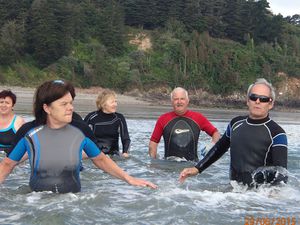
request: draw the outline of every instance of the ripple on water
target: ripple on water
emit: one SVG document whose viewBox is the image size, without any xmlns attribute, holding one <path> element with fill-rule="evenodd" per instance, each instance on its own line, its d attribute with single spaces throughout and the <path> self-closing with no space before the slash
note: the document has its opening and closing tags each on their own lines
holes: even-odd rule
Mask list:
<svg viewBox="0 0 300 225">
<path fill-rule="evenodd" d="M 156 120 L 136 120 L 130 119 L 128 123 L 129 130 L 131 137 L 131 158 L 126 160 L 119 158 L 114 158 L 117 164 L 132 175 L 152 181 L 160 187 L 156 190 L 151 190 L 147 188 L 134 187 L 112 177 L 106 173 L 95 168 L 91 161 L 84 161 L 84 170 L 81 174 L 82 193 L 55 194 L 48 192 L 30 192 L 28 187 L 29 169 L 28 164 L 18 166 L 1 187 L 0 196 L 0 224 L 67 224 L 71 225 L 84 224 L 129 224 L 154 224 L 206 224 L 213 225 L 244 224 L 246 216 L 290 217 L 295 216 L 299 221 L 300 208 L 298 202 L 300 202 L 300 171 L 299 160 L 300 146 L 298 140 L 300 127 L 293 125 L 285 125 L 289 140 L 289 183 L 280 187 L 263 187 L 249 190 L 243 186 L 229 184 L 229 163 L 230 157 L 227 153 L 217 162 L 200 175 L 190 178 L 183 184 L 179 184 L 178 179 L 180 171 L 185 167 L 194 166 L 192 162 L 171 162 L 163 160 L 150 160 L 148 156 L 148 142 Z M 226 127 L 227 123 L 217 122 L 216 126 L 223 132 Z M 163 142 L 159 146 L 160 159 L 163 155 Z M 204 142 L 210 140 L 202 133 Z"/>
</svg>

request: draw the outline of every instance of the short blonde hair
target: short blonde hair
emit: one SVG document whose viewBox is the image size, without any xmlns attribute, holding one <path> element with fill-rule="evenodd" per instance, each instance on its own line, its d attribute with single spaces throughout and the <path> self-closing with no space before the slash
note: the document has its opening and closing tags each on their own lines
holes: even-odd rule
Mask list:
<svg viewBox="0 0 300 225">
<path fill-rule="evenodd" d="M 96 102 L 96 107 L 97 105 L 98 110 L 102 110 L 106 101 L 111 97 L 117 98 L 116 97 L 116 93 L 113 91 L 109 89 L 104 89 L 98 96 Z"/>
</svg>

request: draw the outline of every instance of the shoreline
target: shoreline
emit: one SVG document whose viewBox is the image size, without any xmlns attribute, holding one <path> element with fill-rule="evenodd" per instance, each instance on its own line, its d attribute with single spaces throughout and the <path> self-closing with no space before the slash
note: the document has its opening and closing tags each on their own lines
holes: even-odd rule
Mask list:
<svg viewBox="0 0 300 225">
<path fill-rule="evenodd" d="M 118 112 L 122 113 L 126 118 L 137 119 L 157 119 L 162 114 L 172 110 L 172 105 L 167 101 L 170 99 L 160 100 L 156 99 L 149 101 L 140 97 L 135 97 L 127 95 L 117 94 L 118 106 Z M 213 107 L 206 107 L 190 105 L 189 109 L 200 112 L 210 120 L 215 121 L 229 122 L 235 116 L 248 114 L 247 113 L 246 103 L 244 109 L 221 108 Z M 98 88 L 84 89 L 76 88 L 76 96 L 74 102 L 75 111 L 84 117 L 89 112 L 96 110 L 95 100 L 96 100 L 98 91 L 102 88 Z M 17 102 L 14 108 L 17 114 L 32 115 L 32 103 L 35 89 L 31 88 L 11 86 L 0 86 L 1 90 L 6 89 L 12 90 L 17 96 Z M 269 113 L 272 119 L 279 123 L 300 124 L 300 110 L 277 110 L 276 108 Z"/>
</svg>

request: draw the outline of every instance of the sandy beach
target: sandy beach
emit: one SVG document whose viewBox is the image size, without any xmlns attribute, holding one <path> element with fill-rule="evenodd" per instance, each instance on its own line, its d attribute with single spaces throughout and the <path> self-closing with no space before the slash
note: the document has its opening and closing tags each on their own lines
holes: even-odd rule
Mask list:
<svg viewBox="0 0 300 225">
<path fill-rule="evenodd" d="M 128 118 L 156 119 L 163 113 L 172 110 L 172 108 L 168 100 L 164 101 L 150 101 L 131 96 L 118 94 L 117 98 L 118 100 L 118 111 L 123 114 Z M 0 86 L 0 90 L 7 89 L 11 89 L 17 96 L 17 102 L 15 106 L 15 111 L 17 114 L 32 115 L 32 107 L 33 97 L 35 89 L 32 88 Z M 97 89 L 94 88 L 90 89 L 76 89 L 76 97 L 74 103 L 76 113 L 77 112 L 84 117 L 88 113 L 96 109 L 95 102 L 97 95 Z M 201 112 L 204 115 L 211 120 L 218 121 L 229 121 L 234 116 L 247 114 L 247 109 L 245 104 L 245 109 L 231 109 L 209 108 L 191 106 L 190 109 Z M 271 117 L 276 121 L 280 123 L 300 124 L 300 109 L 293 112 L 278 111 L 276 109 L 271 111 Z"/>
</svg>

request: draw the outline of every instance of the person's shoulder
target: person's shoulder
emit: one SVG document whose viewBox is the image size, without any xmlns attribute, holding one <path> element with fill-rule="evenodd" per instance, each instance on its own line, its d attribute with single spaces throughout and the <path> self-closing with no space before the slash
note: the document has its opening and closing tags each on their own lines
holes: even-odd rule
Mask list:
<svg viewBox="0 0 300 225">
<path fill-rule="evenodd" d="M 15 124 L 14 125 L 16 130 L 18 130 L 22 125 L 26 123 L 25 119 L 22 117 L 17 115 L 16 118 Z"/>
<path fill-rule="evenodd" d="M 16 122 L 21 122 L 25 123 L 25 119 L 21 116 L 20 115 L 16 115 Z"/>
<path fill-rule="evenodd" d="M 168 111 L 170 112 L 166 112 L 160 115 L 162 116 L 159 117 L 172 116 L 176 116 L 176 113 L 173 111 Z"/>
<path fill-rule="evenodd" d="M 119 117 L 123 117 L 125 116 L 121 113 L 117 112 L 115 112 L 115 115 Z"/>
<path fill-rule="evenodd" d="M 84 121 L 87 121 L 91 119 L 91 117 L 95 116 L 96 114 L 97 116 L 98 111 L 93 111 L 89 113 L 85 116 Z"/>
<path fill-rule="evenodd" d="M 36 120 L 33 120 L 25 123 L 24 124 L 22 127 L 24 129 L 33 128 L 39 125 L 37 124 Z"/>
<path fill-rule="evenodd" d="M 203 114 L 197 111 L 190 110 L 186 110 L 188 111 L 184 114 L 187 115 L 196 116 L 205 117 Z"/>
<path fill-rule="evenodd" d="M 230 122 L 230 124 L 234 124 L 238 122 L 242 122 L 246 120 L 247 118 L 247 116 L 237 116 L 233 118 L 232 118 Z"/>
<path fill-rule="evenodd" d="M 73 121 L 69 124 L 80 129 L 90 128 L 89 127 L 83 120 L 71 120 Z"/>
<path fill-rule="evenodd" d="M 38 126 L 35 120 L 31 121 L 25 123 L 19 128 L 17 132 L 17 136 L 23 136 L 29 131 L 34 128 Z"/>
<path fill-rule="evenodd" d="M 158 119 L 159 120 L 161 121 L 162 120 L 173 118 L 177 116 L 175 112 L 174 111 L 170 111 L 165 113 L 164 113 L 159 116 Z"/>
<path fill-rule="evenodd" d="M 73 120 L 77 120 L 82 121 L 83 120 L 81 116 L 76 112 L 74 110 L 72 117 Z"/>
<path fill-rule="evenodd" d="M 118 116 L 116 117 L 122 120 L 126 120 L 124 115 L 122 113 L 116 112 L 115 111 L 115 115 Z"/>
<path fill-rule="evenodd" d="M 78 129 L 84 136 L 92 140 L 96 143 L 96 140 L 94 135 L 90 127 L 83 121 L 73 120 L 69 125 L 74 127 Z"/>
<path fill-rule="evenodd" d="M 268 126 L 272 133 L 285 133 L 285 131 L 278 123 L 271 119 L 270 119 L 266 125 Z"/>
</svg>

